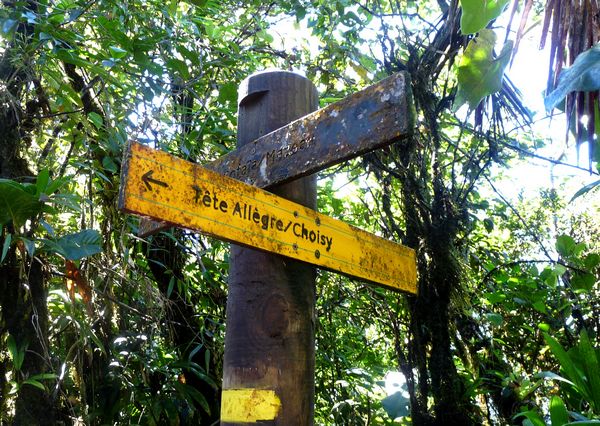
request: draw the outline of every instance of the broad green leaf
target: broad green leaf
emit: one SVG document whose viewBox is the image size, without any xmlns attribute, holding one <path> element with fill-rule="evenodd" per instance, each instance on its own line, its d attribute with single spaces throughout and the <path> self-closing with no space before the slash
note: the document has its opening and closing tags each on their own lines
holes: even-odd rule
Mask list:
<svg viewBox="0 0 600 426">
<path fill-rule="evenodd" d="M 5 238 L 0 259 L 0 264 L 2 264 L 7 254 L 11 244 L 12 238 L 12 234 L 8 233 Z"/>
<path fill-rule="evenodd" d="M 550 331 L 550 325 L 546 323 L 538 323 L 538 328 L 543 331 L 546 332 Z"/>
<path fill-rule="evenodd" d="M 12 222 L 15 228 L 20 228 L 28 219 L 32 218 L 42 211 L 44 204 L 40 202 L 36 193 L 36 186 L 29 184 L 21 184 L 11 180 L 4 179 L 0 179 L 0 226 Z"/>
<path fill-rule="evenodd" d="M 39 194 L 46 193 L 46 189 L 48 186 L 48 182 L 50 181 L 50 177 L 48 169 L 43 169 L 39 171 L 36 181 L 37 193 Z"/>
<path fill-rule="evenodd" d="M 548 94 L 544 100 L 546 110 L 549 112 L 559 104 L 570 93 L 574 91 L 595 91 L 600 89 L 600 44 L 595 46 L 579 54 L 571 67 L 565 68 L 560 73 L 557 87 L 549 94 Z"/>
<path fill-rule="evenodd" d="M 577 367 L 569 355 L 560 344 L 559 342 L 548 334 L 544 332 L 544 337 L 552 352 L 558 360 L 560 365 L 566 376 L 579 390 L 580 392 L 585 393 L 586 387 L 586 383 L 584 375 Z"/>
<path fill-rule="evenodd" d="M 46 389 L 44 385 L 40 382 L 34 379 L 30 378 L 22 382 L 22 385 L 29 384 L 27 385 L 31 385 L 43 391 L 47 390 Z"/>
<path fill-rule="evenodd" d="M 228 82 L 220 85 L 218 99 L 221 102 L 236 102 L 238 93 L 237 92 L 237 85 L 233 82 Z"/>
<path fill-rule="evenodd" d="M 56 57 L 61 60 L 68 63 L 85 68 L 90 68 L 94 65 L 88 61 L 82 58 L 78 55 L 79 51 L 68 50 L 64 49 L 56 50 Z"/>
<path fill-rule="evenodd" d="M 587 269 L 592 270 L 600 264 L 600 254 L 596 253 L 590 253 L 584 257 L 584 264 Z"/>
<path fill-rule="evenodd" d="M 576 244 L 575 240 L 571 237 L 567 235 L 561 235 L 557 237 L 555 246 L 558 252 L 561 256 L 566 257 L 570 256 L 573 252 L 574 248 Z"/>
<path fill-rule="evenodd" d="M 591 397 L 591 401 L 587 401 L 595 408 L 595 411 L 600 411 L 600 363 L 596 352 L 592 344 L 586 331 L 584 330 L 580 334 L 579 349 L 584 371 L 589 389 L 589 397 Z"/>
<path fill-rule="evenodd" d="M 118 169 L 117 165 L 110 156 L 105 156 L 102 161 L 102 165 L 104 169 L 110 171 L 114 173 L 117 173 Z"/>
<path fill-rule="evenodd" d="M 512 48 L 512 41 L 507 42 L 497 58 L 493 58 L 493 51 L 496 39 L 495 33 L 491 30 L 481 30 L 479 36 L 470 41 L 462 56 L 457 75 L 458 83 L 458 91 L 454 103 L 455 111 L 465 103 L 468 103 L 470 110 L 475 109 L 482 99 L 501 89 L 504 71 L 510 59 Z"/>
<path fill-rule="evenodd" d="M 532 307 L 537 311 L 544 314 L 547 313 L 547 309 L 545 303 L 542 301 L 537 301 L 533 303 L 532 302 Z"/>
<path fill-rule="evenodd" d="M 59 254 L 69 260 L 79 260 L 85 257 L 100 253 L 102 250 L 101 243 L 102 245 L 101 237 L 98 231 L 88 229 L 72 234 L 66 235 L 56 240 L 43 240 L 46 248 Z"/>
<path fill-rule="evenodd" d="M 485 28 L 490 21 L 498 17 L 502 12 L 510 0 L 461 0 L 462 13 L 461 18 L 461 30 L 462 34 L 473 34 Z"/>
<path fill-rule="evenodd" d="M 564 266 L 560 264 L 556 264 L 553 268 L 552 270 L 555 276 L 559 277 L 565 274 L 567 270 L 568 269 Z"/>
<path fill-rule="evenodd" d="M 55 234 L 53 227 L 48 223 L 45 220 L 41 219 L 40 222 L 40 224 L 52 238 L 53 236 L 54 238 Z"/>
<path fill-rule="evenodd" d="M 102 127 L 103 123 L 103 119 L 98 113 L 94 112 L 90 112 L 88 115 L 88 119 L 92 122 L 97 129 L 99 129 Z"/>
<path fill-rule="evenodd" d="M 54 373 L 40 373 L 42 374 L 37 374 L 29 377 L 29 379 L 40 380 L 54 380 L 58 378 L 58 376 Z"/>
<path fill-rule="evenodd" d="M 110 37 L 123 47 L 128 50 L 132 50 L 132 42 L 122 30 L 121 23 L 117 20 L 112 20 L 104 16 L 100 16 L 97 18 L 97 22 L 104 33 Z"/>
<path fill-rule="evenodd" d="M 7 345 L 13 364 L 14 369 L 18 372 L 21 368 L 28 345 L 26 341 L 21 348 L 18 347 L 16 341 L 12 335 L 9 335 L 7 339 Z"/>
<path fill-rule="evenodd" d="M 112 58 L 119 59 L 125 57 L 128 53 L 127 51 L 119 47 L 115 46 L 109 46 L 109 50 Z"/>
<path fill-rule="evenodd" d="M 552 426 L 561 426 L 569 422 L 569 415 L 565 405 L 561 398 L 557 396 L 553 396 L 550 401 L 550 413 Z"/>
<path fill-rule="evenodd" d="M 168 69 L 178 74 L 185 80 L 189 79 L 190 75 L 189 72 L 189 68 L 187 64 L 183 61 L 175 58 L 171 58 L 166 61 L 166 65 Z"/>
<path fill-rule="evenodd" d="M 589 273 L 581 274 L 583 273 L 576 273 L 571 279 L 571 286 L 576 290 L 583 290 L 589 292 L 591 291 L 596 283 L 596 278 L 593 274 Z"/>
<path fill-rule="evenodd" d="M 6 35 L 10 34 L 17 26 L 18 25 L 18 21 L 13 19 L 7 18 L 9 19 L 4 19 L 2 23 L 2 32 L 5 36 Z"/>
<path fill-rule="evenodd" d="M 599 187 L 600 187 L 600 180 L 597 180 L 580 188 L 573 196 L 570 201 L 571 202 L 572 202 L 579 197 Z"/>
<path fill-rule="evenodd" d="M 28 254 L 32 257 L 34 256 L 36 247 L 35 246 L 35 242 L 31 240 L 21 237 L 20 238 L 20 239 L 23 243 Z"/>
<path fill-rule="evenodd" d="M 532 410 L 531 411 L 527 411 L 525 412 L 519 413 L 517 417 L 520 416 L 525 416 L 527 420 L 523 422 L 524 426 L 528 420 L 529 424 L 530 424 L 534 426 L 546 426 L 546 425 L 542 417 L 536 412 Z"/>
<path fill-rule="evenodd" d="M 497 313 L 487 313 L 486 316 L 487 320 L 494 326 L 498 327 L 502 325 L 503 321 L 503 316 Z"/>
<path fill-rule="evenodd" d="M 506 294 L 502 293 L 486 293 L 485 296 L 489 303 L 494 304 L 498 303 L 503 302 L 506 300 Z"/>
<path fill-rule="evenodd" d="M 575 384 L 570 380 L 550 371 L 545 371 L 534 375 L 535 378 L 541 378 L 560 381 L 567 383 L 573 386 L 575 386 Z"/>
<path fill-rule="evenodd" d="M 484 228 L 485 228 L 487 232 L 492 232 L 494 228 L 494 224 L 493 220 L 489 218 L 485 218 L 483 221 Z"/>
<path fill-rule="evenodd" d="M 393 394 L 388 396 L 381 401 L 382 405 L 384 409 L 391 419 L 393 420 L 400 417 L 404 417 L 410 415 L 409 399 L 404 396 L 402 392 L 398 391 Z"/>
</svg>

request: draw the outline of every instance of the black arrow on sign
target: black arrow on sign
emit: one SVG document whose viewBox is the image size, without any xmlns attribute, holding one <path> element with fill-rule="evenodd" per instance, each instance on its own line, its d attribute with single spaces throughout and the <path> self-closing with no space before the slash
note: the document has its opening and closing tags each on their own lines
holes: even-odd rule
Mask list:
<svg viewBox="0 0 600 426">
<path fill-rule="evenodd" d="M 148 190 L 152 191 L 152 187 L 149 183 L 153 183 L 163 187 L 168 187 L 168 184 L 159 180 L 152 178 L 154 171 L 152 170 L 147 171 L 142 177 L 142 180 L 146 186 Z"/>
</svg>

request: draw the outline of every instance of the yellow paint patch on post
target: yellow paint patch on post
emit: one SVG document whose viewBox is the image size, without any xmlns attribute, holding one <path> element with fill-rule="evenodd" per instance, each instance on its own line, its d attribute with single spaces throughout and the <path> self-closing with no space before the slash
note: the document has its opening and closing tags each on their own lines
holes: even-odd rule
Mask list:
<svg viewBox="0 0 600 426">
<path fill-rule="evenodd" d="M 260 421 L 267 421 L 276 419 L 281 407 L 281 402 L 278 396 L 273 390 L 252 389 L 224 389 L 222 393 L 221 414 L 221 422 L 254 423 Z"/>
<path fill-rule="evenodd" d="M 162 152 L 137 143 L 131 143 L 124 159 L 119 200 L 119 207 L 128 212 L 145 216 L 195 230 L 222 239 L 300 260 L 354 277 L 406 292 L 416 293 L 416 262 L 414 250 L 379 237 L 258 188 L 246 184 Z"/>
</svg>

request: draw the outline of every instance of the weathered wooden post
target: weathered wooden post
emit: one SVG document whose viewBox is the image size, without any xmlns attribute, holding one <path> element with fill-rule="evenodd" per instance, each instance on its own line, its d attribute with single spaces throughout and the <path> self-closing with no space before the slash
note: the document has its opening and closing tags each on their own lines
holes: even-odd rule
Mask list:
<svg viewBox="0 0 600 426">
<path fill-rule="evenodd" d="M 307 79 L 289 72 L 275 71 L 253 75 L 242 83 L 239 100 L 238 149 L 204 166 L 192 163 L 132 141 L 124 152 L 119 203 L 120 210 L 165 222 L 149 226 L 145 234 L 172 224 L 263 251 L 233 245 L 231 251 L 221 419 L 222 425 L 241 424 L 309 425 L 313 423 L 314 329 L 315 273 L 313 265 L 397 290 L 417 294 L 416 258 L 415 251 L 316 212 L 315 177 L 297 179 L 372 150 L 406 139 L 414 126 L 409 83 L 405 74 L 399 73 L 313 113 L 304 115 L 317 108 L 317 92 Z M 260 187 L 270 187 L 277 195 L 264 191 Z"/>
<path fill-rule="evenodd" d="M 314 334 L 315 268 L 305 263 L 232 244 L 230 258 L 229 286 L 226 327 L 221 425 L 230 425 L 265 421 L 277 425 L 312 425 L 314 413 Z M 305 77 L 287 71 L 269 71 L 252 75 L 242 82 L 239 92 L 238 148 L 317 109 L 318 95 L 315 86 Z M 276 194 L 314 209 L 316 208 L 316 179 L 314 174 L 271 189 Z"/>
</svg>

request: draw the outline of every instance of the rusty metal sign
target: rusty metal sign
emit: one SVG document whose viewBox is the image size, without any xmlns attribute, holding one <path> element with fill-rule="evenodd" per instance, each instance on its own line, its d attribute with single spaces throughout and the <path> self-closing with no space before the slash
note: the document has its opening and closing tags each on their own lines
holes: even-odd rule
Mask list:
<svg viewBox="0 0 600 426">
<path fill-rule="evenodd" d="M 326 168 L 409 137 L 414 127 L 414 117 L 409 80 L 406 73 L 398 73 L 324 108 L 307 115 L 244 146 L 204 166 L 205 167 L 249 184 L 264 188 L 315 173 Z M 146 236 L 165 228 L 165 224 L 153 224 L 143 220 L 140 225 L 139 236 Z"/>
<path fill-rule="evenodd" d="M 405 73 L 397 73 L 361 91 L 355 93 L 333 104 L 309 114 L 242 147 L 212 162 L 207 167 L 220 173 L 258 187 L 264 188 L 317 172 L 331 166 L 406 138 L 414 129 L 414 117 L 411 100 L 409 81 Z"/>
<path fill-rule="evenodd" d="M 416 293 L 416 267 L 415 252 L 411 249 L 379 237 L 258 188 L 162 152 L 137 143 L 130 143 L 124 158 L 119 199 L 119 208 L 125 211 L 195 230 L 220 239 L 278 254 L 313 264 L 319 267 L 409 293 Z"/>
</svg>

